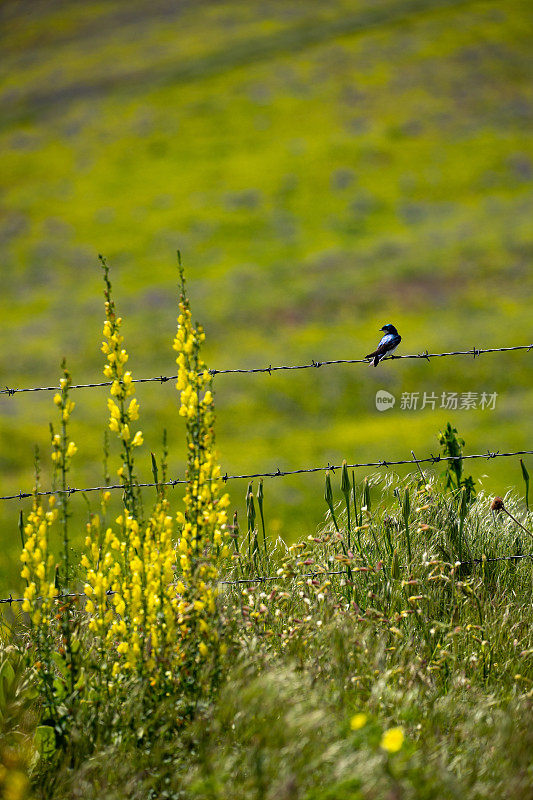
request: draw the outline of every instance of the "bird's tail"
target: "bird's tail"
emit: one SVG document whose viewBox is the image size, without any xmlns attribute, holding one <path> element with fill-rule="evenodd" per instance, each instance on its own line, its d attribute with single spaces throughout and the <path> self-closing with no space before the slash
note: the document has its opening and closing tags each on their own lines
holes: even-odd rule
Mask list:
<svg viewBox="0 0 533 800">
<path fill-rule="evenodd" d="M 365 358 L 370 359 L 369 364 L 369 365 L 373 365 L 376 368 L 380 360 L 380 356 L 376 353 L 372 353 L 367 355 L 366 354 Z"/>
</svg>

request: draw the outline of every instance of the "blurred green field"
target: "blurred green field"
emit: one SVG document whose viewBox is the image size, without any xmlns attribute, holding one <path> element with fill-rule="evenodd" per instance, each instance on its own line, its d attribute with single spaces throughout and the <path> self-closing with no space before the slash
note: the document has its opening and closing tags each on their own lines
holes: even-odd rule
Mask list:
<svg viewBox="0 0 533 800">
<path fill-rule="evenodd" d="M 134 376 L 174 374 L 172 342 L 176 312 L 175 249 L 183 253 L 194 312 L 206 327 L 208 365 L 221 369 L 363 356 L 376 345 L 381 325 L 392 321 L 403 335 L 401 353 L 527 344 L 533 341 L 531 319 L 533 63 L 530 58 L 533 9 L 530 2 L 455 2 L 451 0 L 228 2 L 173 3 L 161 0 L 29 4 L 7 0 L 0 6 L 1 198 L 0 383 L 12 387 L 55 383 L 64 354 L 77 383 L 101 379 L 102 280 L 97 253 L 108 258 Z M 224 470 L 250 472 L 354 461 L 403 458 L 437 451 L 436 433 L 450 418 L 467 440 L 467 451 L 532 449 L 532 352 L 382 364 L 377 370 L 354 364 L 293 373 L 217 377 L 218 441 Z M 0 396 L 0 494 L 32 488 L 33 445 L 48 449 L 48 422 L 54 415 L 51 394 Z M 266 481 L 267 525 L 288 539 L 313 531 L 323 518 L 323 475 Z M 171 476 L 182 475 L 183 429 L 172 383 L 138 387 L 145 443 L 139 462 L 139 477 L 150 480 L 150 449 L 159 450 L 163 427 L 169 431 Z M 78 390 L 71 434 L 79 447 L 70 483 L 78 487 L 102 481 L 101 449 L 106 413 L 106 390 Z M 400 410 L 402 392 L 498 392 L 496 410 Z M 0 595 L 18 586 L 18 502 L 1 503 Z M 521 480 L 518 459 L 468 463 L 468 468 L 489 490 L 501 493 Z M 398 397 L 394 410 L 378 413 L 374 398 L 380 388 Z M 233 506 L 243 512 L 245 483 L 230 484 Z M 73 498 L 77 528 L 88 511 L 82 497 Z"/>
</svg>

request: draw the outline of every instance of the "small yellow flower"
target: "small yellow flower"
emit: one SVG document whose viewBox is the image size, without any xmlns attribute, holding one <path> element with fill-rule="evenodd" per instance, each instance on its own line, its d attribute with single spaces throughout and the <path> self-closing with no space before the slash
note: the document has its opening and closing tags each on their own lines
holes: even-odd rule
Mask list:
<svg viewBox="0 0 533 800">
<path fill-rule="evenodd" d="M 205 642 L 200 642 L 198 647 L 200 654 L 202 657 L 206 657 L 208 653 L 208 648 Z"/>
<path fill-rule="evenodd" d="M 141 431 L 137 431 L 132 441 L 132 446 L 141 446 L 143 443 L 143 435 Z"/>
<path fill-rule="evenodd" d="M 361 729 L 366 725 L 368 718 L 365 713 L 357 713 L 350 719 L 350 728 L 355 731 Z"/>
<path fill-rule="evenodd" d="M 116 403 L 110 398 L 108 398 L 107 404 L 110 412 L 111 418 L 114 418 L 118 420 L 120 419 L 120 410 Z"/>
<path fill-rule="evenodd" d="M 135 398 L 131 400 L 128 409 L 128 413 L 129 419 L 133 421 L 139 419 L 139 406 L 138 402 Z"/>
<path fill-rule="evenodd" d="M 404 740 L 403 727 L 394 727 L 383 733 L 380 744 L 380 747 L 390 753 L 396 753 L 402 748 Z"/>
</svg>

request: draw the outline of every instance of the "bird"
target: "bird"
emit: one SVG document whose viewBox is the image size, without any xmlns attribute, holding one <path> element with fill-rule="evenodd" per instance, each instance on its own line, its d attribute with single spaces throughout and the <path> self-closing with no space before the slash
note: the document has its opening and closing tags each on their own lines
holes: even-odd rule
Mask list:
<svg viewBox="0 0 533 800">
<path fill-rule="evenodd" d="M 386 356 L 391 354 L 397 347 L 401 341 L 401 337 L 398 332 L 395 326 L 389 323 L 383 326 L 380 330 L 385 332 L 384 336 L 381 339 L 376 350 L 364 357 L 367 359 L 372 359 L 371 363 L 376 367 L 380 361 Z"/>
</svg>

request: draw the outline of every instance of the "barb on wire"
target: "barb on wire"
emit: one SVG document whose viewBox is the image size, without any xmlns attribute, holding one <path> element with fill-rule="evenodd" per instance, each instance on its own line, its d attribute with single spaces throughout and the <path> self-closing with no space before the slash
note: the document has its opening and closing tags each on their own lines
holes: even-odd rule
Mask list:
<svg viewBox="0 0 533 800">
<path fill-rule="evenodd" d="M 273 576 L 256 576 L 252 578 L 246 578 L 230 580 L 220 580 L 219 583 L 223 585 L 237 585 L 275 581 L 282 581 L 283 579 L 300 578 L 313 578 L 325 576 L 348 575 L 348 570 L 328 571 L 324 571 L 320 570 L 315 572 L 305 573 L 282 574 Z M 448 565 L 454 568 L 474 564 L 480 564 L 494 562 L 523 560 L 524 559 L 533 558 L 533 553 L 489 558 L 482 557 L 463 561 L 457 561 Z M 88 597 L 84 592 L 76 593 L 71 592 L 63 594 L 56 595 L 53 599 L 57 601 L 64 599 L 79 598 L 84 598 Z M 8 598 L 0 598 L 0 604 L 9 604 L 20 603 L 24 602 L 25 598 L 13 598 L 11 593 Z M 36 597 L 31 602 L 35 603 L 45 599 L 44 597 Z M 111 590 L 107 590 L 106 595 L 111 596 L 117 593 Z M 401 567 L 404 569 L 412 568 L 412 564 Z"/>
<path fill-rule="evenodd" d="M 313 358 L 310 363 L 295 365 L 281 365 L 250 368 L 216 369 L 209 370 L 211 375 L 234 374 L 251 374 L 266 373 L 270 375 L 277 371 L 289 371 L 300 370 L 325 366 L 355 364 L 369 364 L 369 359 L 339 359 L 318 361 Z M 533 344 L 495 348 L 473 348 L 466 350 L 432 353 L 425 351 L 420 353 L 400 355 L 390 355 L 379 362 L 406 359 L 423 359 L 429 361 L 433 358 L 438 358 L 463 355 L 475 358 L 487 353 L 519 351 L 524 350 L 528 352 L 533 349 Z M 6 387 L 0 390 L 0 394 L 11 396 L 21 393 L 48 391 L 58 391 L 58 385 L 50 386 L 15 388 Z M 173 380 L 177 380 L 177 375 L 160 376 L 133 379 L 132 383 L 146 383 L 150 382 L 163 383 Z M 112 385 L 111 381 L 74 384 L 69 389 L 95 388 L 100 387 L 108 387 Z"/>
<path fill-rule="evenodd" d="M 430 457 L 388 461 L 382 459 L 377 461 L 346 464 L 347 468 L 352 469 L 366 467 L 383 467 L 387 468 L 391 466 L 415 464 L 419 469 L 419 465 L 424 463 L 431 464 L 447 461 L 473 459 L 492 459 L 502 457 L 510 457 L 533 454 L 533 449 L 509 452 L 492 451 L 488 450 L 484 453 L 453 456 L 443 455 L 430 455 Z M 221 477 L 224 483 L 231 480 L 262 478 L 268 477 L 272 478 L 331 471 L 340 470 L 343 465 L 333 465 L 324 466 L 283 471 L 278 468 L 274 471 L 257 473 L 229 475 L 227 473 Z M 11 495 L 0 496 L 0 501 L 18 499 L 20 500 L 36 496 L 46 496 L 64 494 L 70 495 L 78 493 L 124 489 L 123 483 L 81 488 L 69 487 L 65 490 L 61 489 L 33 492 L 21 491 Z M 140 488 L 156 488 L 160 486 L 168 486 L 173 487 L 186 483 L 186 479 L 170 479 L 164 483 L 140 482 L 135 485 Z"/>
</svg>

